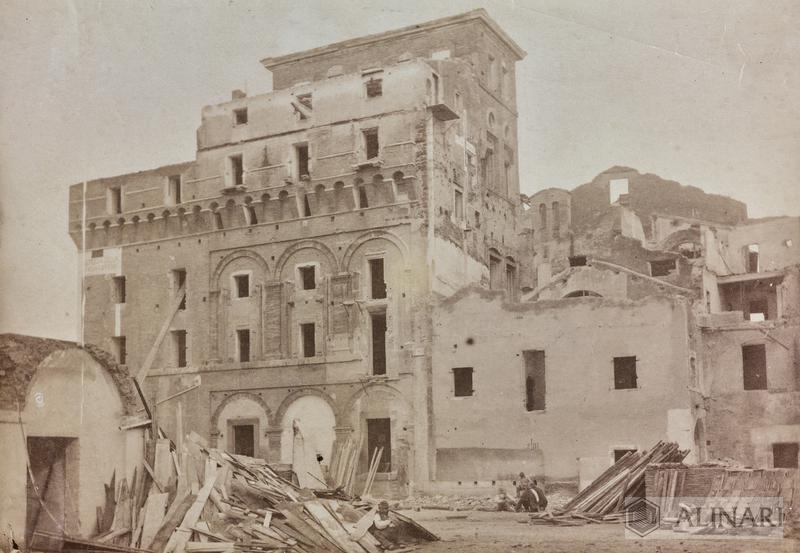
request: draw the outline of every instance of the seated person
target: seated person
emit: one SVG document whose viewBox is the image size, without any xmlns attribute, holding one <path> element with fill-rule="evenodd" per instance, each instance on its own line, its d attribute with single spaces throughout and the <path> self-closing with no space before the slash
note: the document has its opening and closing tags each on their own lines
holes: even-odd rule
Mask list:
<svg viewBox="0 0 800 553">
<path fill-rule="evenodd" d="M 505 489 L 501 487 L 499 488 L 497 498 L 496 496 L 497 511 L 510 511 L 514 510 L 515 506 L 515 502 L 506 494 Z"/>
<path fill-rule="evenodd" d="M 519 511 L 534 512 L 538 511 L 539 498 L 535 491 L 529 487 L 528 488 L 521 490 L 519 494 L 519 499 L 516 505 L 516 510 Z"/>
<path fill-rule="evenodd" d="M 398 536 L 398 528 L 390 516 L 388 502 L 384 501 L 380 501 L 370 530 L 373 535 L 378 541 L 383 549 L 388 550 L 394 549 L 397 544 Z"/>
</svg>

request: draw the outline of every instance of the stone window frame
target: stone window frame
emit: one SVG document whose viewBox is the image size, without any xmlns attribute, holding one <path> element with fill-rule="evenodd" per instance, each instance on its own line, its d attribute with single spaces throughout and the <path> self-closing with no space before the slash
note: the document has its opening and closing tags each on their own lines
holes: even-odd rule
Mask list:
<svg viewBox="0 0 800 553">
<path fill-rule="evenodd" d="M 248 300 L 253 298 L 253 292 L 254 286 L 253 273 L 253 269 L 243 269 L 232 272 L 229 277 L 230 281 L 231 299 L 234 300 Z M 248 296 L 238 296 L 238 285 L 235 277 L 244 275 L 248 275 Z"/>
<path fill-rule="evenodd" d="M 322 277 L 321 264 L 319 261 L 311 261 L 307 262 L 303 262 L 295 264 L 293 271 L 295 287 L 295 291 L 301 293 L 315 293 L 319 291 L 321 286 L 321 275 Z M 313 266 L 315 270 L 315 287 L 312 289 L 304 289 L 302 283 L 302 277 L 300 269 L 304 267 L 310 267 Z"/>
<path fill-rule="evenodd" d="M 629 443 L 630 444 L 613 444 L 609 445 L 608 455 L 611 465 L 615 464 L 614 458 L 614 454 L 615 450 L 635 450 L 640 453 L 645 450 L 638 445 Z"/>
<path fill-rule="evenodd" d="M 389 298 L 390 287 L 387 280 L 388 268 L 388 250 L 364 252 L 363 256 L 363 265 L 362 274 L 366 276 L 364 284 L 362 288 L 365 300 L 372 302 L 388 302 Z M 369 261 L 375 259 L 382 259 L 384 270 L 384 281 L 386 288 L 386 297 L 379 299 L 372 299 L 372 284 L 371 271 Z"/>
<path fill-rule="evenodd" d="M 258 417 L 238 417 L 234 418 L 226 419 L 226 429 L 227 433 L 226 442 L 226 451 L 233 454 L 234 448 L 234 432 L 233 428 L 236 426 L 241 426 L 252 425 L 254 434 L 254 454 L 257 456 L 260 450 L 260 442 L 261 434 L 260 421 Z"/>
</svg>

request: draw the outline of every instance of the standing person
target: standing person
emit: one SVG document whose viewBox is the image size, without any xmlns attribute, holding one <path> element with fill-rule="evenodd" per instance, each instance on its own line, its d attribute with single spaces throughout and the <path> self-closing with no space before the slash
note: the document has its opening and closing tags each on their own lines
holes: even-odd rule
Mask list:
<svg viewBox="0 0 800 553">
<path fill-rule="evenodd" d="M 531 484 L 531 480 L 525 476 L 524 472 L 519 472 L 519 479 L 516 486 L 517 494 L 519 497 L 523 491 L 529 489 Z"/>
<path fill-rule="evenodd" d="M 548 501 L 545 495 L 543 488 L 539 487 L 538 483 L 536 479 L 533 479 L 531 489 L 536 493 L 538 500 L 538 511 L 543 511 L 547 508 Z"/>
<path fill-rule="evenodd" d="M 384 550 L 392 550 L 397 545 L 398 533 L 397 527 L 391 518 L 389 512 L 389 506 L 387 501 L 383 500 L 379 502 L 377 511 L 374 517 L 371 532 L 378 541 Z"/>
</svg>

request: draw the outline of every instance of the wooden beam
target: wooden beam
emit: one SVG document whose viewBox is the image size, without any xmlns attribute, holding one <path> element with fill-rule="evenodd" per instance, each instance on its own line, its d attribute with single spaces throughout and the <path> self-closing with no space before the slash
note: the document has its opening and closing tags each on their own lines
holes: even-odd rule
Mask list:
<svg viewBox="0 0 800 553">
<path fill-rule="evenodd" d="M 173 298 L 168 311 L 168 315 L 163 324 L 156 339 L 147 355 L 143 364 L 135 378 L 139 383 L 143 383 L 155 360 L 156 356 L 178 310 L 185 297 L 185 283 Z M 151 418 L 153 417 L 148 413 Z"/>
</svg>

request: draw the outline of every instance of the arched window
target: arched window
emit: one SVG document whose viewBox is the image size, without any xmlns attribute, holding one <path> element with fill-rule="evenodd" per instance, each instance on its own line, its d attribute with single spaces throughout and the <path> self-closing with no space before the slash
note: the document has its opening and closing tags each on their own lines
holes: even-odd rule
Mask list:
<svg viewBox="0 0 800 553">
<path fill-rule="evenodd" d="M 588 290 L 576 290 L 565 295 L 564 298 L 587 297 L 602 297 L 601 294 Z"/>
<path fill-rule="evenodd" d="M 408 191 L 403 172 L 398 171 L 393 174 L 393 180 L 395 188 L 395 201 L 398 202 L 407 201 L 409 198 Z"/>
<path fill-rule="evenodd" d="M 547 207 L 545 203 L 541 203 L 539 206 L 539 211 L 540 225 L 542 229 L 547 229 Z"/>
<path fill-rule="evenodd" d="M 552 230 L 553 238 L 555 239 L 559 238 L 560 224 L 559 201 L 553 201 L 551 205 L 552 213 Z"/>
</svg>

